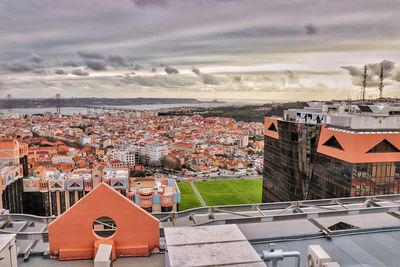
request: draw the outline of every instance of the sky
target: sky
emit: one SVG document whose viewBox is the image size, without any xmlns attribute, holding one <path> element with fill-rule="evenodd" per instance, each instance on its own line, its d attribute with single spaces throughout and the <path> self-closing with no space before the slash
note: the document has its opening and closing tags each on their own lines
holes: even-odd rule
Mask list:
<svg viewBox="0 0 400 267">
<path fill-rule="evenodd" d="M 271 101 L 300 100 L 355 99 L 360 97 L 361 70 L 364 65 L 368 66 L 367 97 L 377 97 L 381 62 L 384 69 L 384 96 L 400 96 L 400 22 L 398 18 L 400 1 L 390 0 L 226 0 L 73 0 L 64 1 L 43 0 L 0 0 L 0 98 L 10 94 L 14 97 L 54 97 L 58 92 L 63 97 L 152 97 L 216 99 L 253 99 Z"/>
</svg>

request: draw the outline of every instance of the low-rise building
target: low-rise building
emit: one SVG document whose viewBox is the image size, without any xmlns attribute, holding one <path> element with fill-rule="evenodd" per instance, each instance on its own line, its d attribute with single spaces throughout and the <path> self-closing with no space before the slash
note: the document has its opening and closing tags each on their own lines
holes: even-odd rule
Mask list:
<svg viewBox="0 0 400 267">
<path fill-rule="evenodd" d="M 43 216 L 58 216 L 67 210 L 79 200 L 102 182 L 106 183 L 123 195 L 127 197 L 138 205 L 150 212 L 177 211 L 180 200 L 180 192 L 175 180 L 162 178 L 148 177 L 129 177 L 129 167 L 113 167 L 100 165 L 93 169 L 84 168 L 76 169 L 71 172 L 66 173 L 53 168 L 48 169 L 41 167 L 37 169 L 33 172 L 33 176 L 23 179 L 23 185 L 25 194 L 25 198 L 31 200 L 27 207 L 28 213 Z"/>
</svg>

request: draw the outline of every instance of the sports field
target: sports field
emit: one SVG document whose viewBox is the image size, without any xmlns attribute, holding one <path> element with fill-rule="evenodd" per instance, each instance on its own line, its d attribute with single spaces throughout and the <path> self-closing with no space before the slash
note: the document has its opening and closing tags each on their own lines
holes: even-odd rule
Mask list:
<svg viewBox="0 0 400 267">
<path fill-rule="evenodd" d="M 205 201 L 209 206 L 222 205 L 244 204 L 257 203 L 261 203 L 262 189 L 262 179 L 249 179 L 247 180 L 226 180 L 204 181 L 195 181 L 195 185 Z"/>
<path fill-rule="evenodd" d="M 193 208 L 200 207 L 201 207 L 201 204 L 193 190 L 191 186 L 188 182 L 184 182 L 182 181 L 177 184 L 181 193 L 181 201 L 179 205 L 179 210 L 181 211 Z"/>
</svg>

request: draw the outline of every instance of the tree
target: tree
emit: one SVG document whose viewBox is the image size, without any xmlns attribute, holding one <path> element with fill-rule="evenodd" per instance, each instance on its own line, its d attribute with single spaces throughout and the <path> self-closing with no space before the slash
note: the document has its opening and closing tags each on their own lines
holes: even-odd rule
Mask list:
<svg viewBox="0 0 400 267">
<path fill-rule="evenodd" d="M 182 166 L 179 161 L 167 155 L 168 156 L 164 156 L 160 161 L 163 168 L 174 170 L 181 170 L 182 168 Z"/>
</svg>

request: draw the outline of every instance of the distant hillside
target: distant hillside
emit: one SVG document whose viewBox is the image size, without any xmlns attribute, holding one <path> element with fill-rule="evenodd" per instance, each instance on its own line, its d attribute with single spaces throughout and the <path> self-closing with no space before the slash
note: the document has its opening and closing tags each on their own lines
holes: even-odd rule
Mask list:
<svg viewBox="0 0 400 267">
<path fill-rule="evenodd" d="M 233 118 L 238 121 L 253 122 L 264 122 L 264 118 L 270 116 L 283 116 L 283 111 L 290 108 L 302 108 L 308 105 L 304 102 L 295 102 L 291 103 L 273 104 L 256 105 L 252 105 L 236 107 L 218 107 L 208 112 L 201 115 L 206 117 L 213 116 L 220 116 Z"/>
<path fill-rule="evenodd" d="M 265 117 L 272 116 L 283 116 L 283 111 L 287 109 L 296 108 L 302 108 L 308 105 L 304 102 L 289 102 L 291 103 L 271 104 L 256 105 L 236 106 L 229 106 L 209 108 L 204 108 L 200 107 L 194 108 L 190 111 L 186 111 L 182 112 L 178 111 L 173 111 L 169 112 L 159 113 L 160 116 L 181 116 L 198 114 L 204 117 L 214 117 L 212 116 L 228 117 L 232 118 L 238 121 L 253 122 L 264 122 Z"/>
<path fill-rule="evenodd" d="M 168 98 L 62 98 L 60 103 L 62 107 L 81 107 L 89 105 L 94 105 L 101 106 L 105 105 L 112 106 L 138 105 L 151 104 L 194 104 L 204 102 L 194 99 Z M 12 100 L 12 108 L 41 108 L 56 107 L 58 101 L 54 98 L 44 99 L 45 98 L 29 99 L 22 99 L 16 98 Z M 6 99 L 0 99 L 0 109 L 8 109 L 9 105 Z"/>
</svg>

